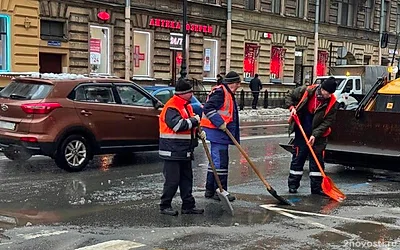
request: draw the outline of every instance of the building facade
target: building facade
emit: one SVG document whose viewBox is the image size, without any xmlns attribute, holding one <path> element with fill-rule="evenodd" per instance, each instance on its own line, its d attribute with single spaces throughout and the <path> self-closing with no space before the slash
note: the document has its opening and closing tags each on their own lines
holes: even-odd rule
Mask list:
<svg viewBox="0 0 400 250">
<path fill-rule="evenodd" d="M 39 1 L 31 0 L 0 0 L 0 73 L 14 71 L 18 72 L 23 71 L 38 71 L 39 67 L 39 55 L 38 51 L 40 39 L 39 34 Z"/>
<path fill-rule="evenodd" d="M 255 73 L 259 74 L 263 83 L 303 83 L 313 77 L 315 0 L 232 0 L 232 27 L 229 33 L 227 27 L 227 0 L 188 0 L 188 22 L 185 26 L 182 22 L 182 0 L 165 0 L 161 2 L 156 0 L 131 0 L 130 75 L 136 82 L 150 84 L 165 82 L 173 82 L 178 77 L 182 60 L 182 30 L 186 26 L 188 77 L 212 84 L 216 82 L 217 74 L 231 69 L 239 72 L 245 81 L 249 81 Z M 68 1 L 48 0 L 1 0 L 0 26 L 1 44 L 1 71 L 17 71 L 21 72 L 34 71 L 59 73 L 64 72 L 84 74 L 90 73 L 111 74 L 124 78 L 125 73 L 125 23 L 124 14 L 125 0 L 72 0 Z M 320 0 L 321 6 L 319 31 L 317 75 L 328 74 L 328 65 L 351 64 L 378 64 L 381 0 Z M 382 50 L 382 64 L 387 65 L 390 61 L 394 51 L 395 35 L 399 28 L 398 16 L 399 8 L 398 2 L 385 0 L 383 29 L 389 33 L 389 46 Z M 231 34 L 230 63 L 226 64 L 227 33 Z"/>
<path fill-rule="evenodd" d="M 40 69 L 44 72 L 65 72 L 85 74 L 90 73 L 113 74 L 123 78 L 125 74 L 125 39 L 124 0 L 100 1 L 80 1 L 74 0 L 70 1 L 40 0 L 41 33 L 40 54 L 48 58 Z M 184 26 L 182 22 L 182 2 L 175 0 L 165 0 L 161 6 L 157 0 L 148 0 L 144 1 L 136 0 L 131 3 L 131 26 L 130 43 L 131 59 L 130 76 L 139 83 L 170 82 L 178 77 L 182 60 L 182 30 Z M 187 59 L 189 77 L 199 79 L 203 81 L 215 81 L 221 65 L 225 63 L 225 42 L 223 38 L 226 21 L 225 10 L 219 5 L 211 5 L 200 3 L 190 3 L 189 8 L 189 18 L 186 26 L 188 33 L 186 38 L 188 50 Z M 54 61 L 58 63 L 45 63 Z"/>
<path fill-rule="evenodd" d="M 232 58 L 231 69 L 241 72 L 245 78 L 251 78 L 256 72 L 260 75 L 263 82 L 290 82 L 303 83 L 313 77 L 314 45 L 314 28 L 316 4 L 316 0 L 232 0 L 233 5 L 232 16 Z M 379 30 L 381 7 L 381 0 L 320 0 L 320 16 L 318 50 L 317 75 L 327 75 L 329 65 L 358 64 L 378 64 L 379 42 Z M 398 31 L 398 20 L 399 4 L 395 1 L 385 0 L 383 30 L 389 32 L 389 47 L 382 50 L 382 65 L 388 65 L 391 51 L 393 53 L 396 31 Z"/>
</svg>

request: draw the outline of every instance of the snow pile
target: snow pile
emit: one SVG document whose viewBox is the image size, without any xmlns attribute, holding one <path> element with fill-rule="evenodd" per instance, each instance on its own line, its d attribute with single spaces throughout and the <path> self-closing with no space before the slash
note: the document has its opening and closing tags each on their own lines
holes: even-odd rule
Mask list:
<svg viewBox="0 0 400 250">
<path fill-rule="evenodd" d="M 240 121 L 245 122 L 264 121 L 268 121 L 287 120 L 289 117 L 289 111 L 288 109 L 278 108 L 268 108 L 266 109 L 256 109 L 258 110 L 251 109 L 247 109 L 240 111 L 239 110 L 239 115 Z"/>
<path fill-rule="evenodd" d="M 41 73 L 35 72 L 30 75 L 20 76 L 23 77 L 28 77 L 45 79 L 60 80 L 72 80 L 88 78 L 86 76 L 77 74 L 62 73 L 58 74 L 52 73 Z"/>
</svg>

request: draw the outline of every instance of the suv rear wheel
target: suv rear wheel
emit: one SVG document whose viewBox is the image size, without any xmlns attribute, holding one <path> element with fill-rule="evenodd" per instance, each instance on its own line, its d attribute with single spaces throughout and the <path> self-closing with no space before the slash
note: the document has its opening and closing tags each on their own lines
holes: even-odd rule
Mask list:
<svg viewBox="0 0 400 250">
<path fill-rule="evenodd" d="M 22 150 L 14 149 L 8 149 L 3 152 L 6 157 L 11 160 L 16 161 L 25 161 L 31 158 L 32 155 L 28 152 Z"/>
<path fill-rule="evenodd" d="M 70 135 L 62 142 L 57 152 L 55 159 L 57 166 L 67 171 L 72 172 L 77 172 L 83 170 L 89 162 L 92 157 L 92 151 L 91 146 L 88 142 L 86 138 L 80 135 Z"/>
</svg>

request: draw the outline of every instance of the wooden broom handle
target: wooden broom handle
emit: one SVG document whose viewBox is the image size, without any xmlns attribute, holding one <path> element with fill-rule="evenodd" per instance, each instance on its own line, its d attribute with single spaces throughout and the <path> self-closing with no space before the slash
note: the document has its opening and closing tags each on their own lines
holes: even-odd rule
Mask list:
<svg viewBox="0 0 400 250">
<path fill-rule="evenodd" d="M 247 161 L 258 176 L 262 181 L 267 188 L 269 190 L 273 189 L 271 187 L 262 175 L 257 168 L 250 159 L 247 154 L 236 140 L 228 129 L 225 130 L 225 131 L 230 138 L 234 143 L 239 150 L 246 159 Z"/>
<path fill-rule="evenodd" d="M 223 188 L 219 177 L 214 164 L 209 150 L 205 139 L 204 138 L 200 138 L 201 140 L 205 151 L 210 164 L 214 175 L 215 181 L 216 181 L 221 193 L 223 192 Z M 199 128 L 199 132 L 201 133 L 202 132 L 201 128 Z"/>
</svg>

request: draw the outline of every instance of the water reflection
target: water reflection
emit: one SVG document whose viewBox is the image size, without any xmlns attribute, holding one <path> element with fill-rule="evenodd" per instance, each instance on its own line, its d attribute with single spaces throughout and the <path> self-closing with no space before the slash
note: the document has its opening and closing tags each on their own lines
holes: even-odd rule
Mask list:
<svg viewBox="0 0 400 250">
<path fill-rule="evenodd" d="M 240 155 L 240 173 L 242 177 L 246 177 L 246 180 L 248 176 L 249 178 L 249 168 L 248 163 L 245 157 L 241 154 Z M 243 147 L 243 149 L 247 154 L 248 152 L 248 147 Z"/>
<path fill-rule="evenodd" d="M 19 210 L 17 209 L 11 209 L 7 210 L 0 210 L 0 227 L 10 228 L 16 226 L 23 226 L 40 224 L 44 224 L 53 223 L 61 221 L 61 216 L 53 211 L 42 211 L 34 209 Z"/>
<path fill-rule="evenodd" d="M 113 163 L 113 155 L 102 155 L 100 159 L 100 165 L 99 169 L 104 172 L 110 171 L 109 170 Z"/>
</svg>

